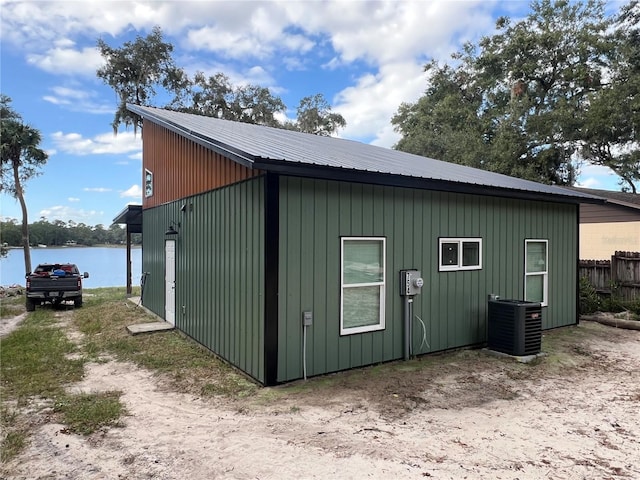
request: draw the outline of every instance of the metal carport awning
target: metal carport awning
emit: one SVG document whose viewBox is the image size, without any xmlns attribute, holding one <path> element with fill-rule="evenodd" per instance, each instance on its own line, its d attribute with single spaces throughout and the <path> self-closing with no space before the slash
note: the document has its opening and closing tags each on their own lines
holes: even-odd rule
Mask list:
<svg viewBox="0 0 640 480">
<path fill-rule="evenodd" d="M 127 270 L 126 291 L 127 295 L 131 295 L 132 291 L 131 244 L 131 234 L 136 233 L 142 233 L 142 205 L 127 205 L 113 220 L 114 224 L 126 224 L 126 254 Z"/>
</svg>

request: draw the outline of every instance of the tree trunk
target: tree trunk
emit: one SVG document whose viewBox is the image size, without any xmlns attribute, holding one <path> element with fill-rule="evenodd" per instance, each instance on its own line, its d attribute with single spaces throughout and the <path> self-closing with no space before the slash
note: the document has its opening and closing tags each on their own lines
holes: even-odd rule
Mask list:
<svg viewBox="0 0 640 480">
<path fill-rule="evenodd" d="M 627 182 L 627 183 L 630 187 L 633 194 L 637 194 L 637 190 L 633 181 L 633 180 L 623 176 L 623 180 Z"/>
<path fill-rule="evenodd" d="M 32 271 L 29 241 L 28 218 L 28 214 L 23 191 L 20 181 L 19 174 L 19 163 L 14 160 L 13 165 L 14 180 L 16 196 L 19 200 L 22 211 L 22 240 L 25 265 L 25 275 Z"/>
</svg>

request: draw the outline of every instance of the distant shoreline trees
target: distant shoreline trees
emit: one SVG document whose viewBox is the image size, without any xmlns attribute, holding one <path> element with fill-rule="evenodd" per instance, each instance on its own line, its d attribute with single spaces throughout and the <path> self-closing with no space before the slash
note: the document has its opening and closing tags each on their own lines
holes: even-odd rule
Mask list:
<svg viewBox="0 0 640 480">
<path fill-rule="evenodd" d="M 114 223 L 107 228 L 100 224 L 92 226 L 72 221 L 66 222 L 58 220 L 48 221 L 42 216 L 38 221 L 29 225 L 30 237 L 30 246 L 36 246 L 41 244 L 49 246 L 63 246 L 75 243 L 79 246 L 90 246 L 102 244 L 121 245 L 126 244 L 126 229 Z M 21 227 L 16 220 L 0 221 L 0 245 L 6 244 L 13 247 L 21 245 Z M 131 234 L 132 244 L 141 244 L 142 234 Z"/>
</svg>

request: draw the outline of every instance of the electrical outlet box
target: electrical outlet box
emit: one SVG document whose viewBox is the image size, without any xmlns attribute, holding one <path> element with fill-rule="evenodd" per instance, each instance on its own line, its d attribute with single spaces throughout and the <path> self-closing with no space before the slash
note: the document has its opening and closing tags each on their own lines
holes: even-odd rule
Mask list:
<svg viewBox="0 0 640 480">
<path fill-rule="evenodd" d="M 303 314 L 303 325 L 306 326 L 311 326 L 313 322 L 313 318 L 312 313 L 311 311 L 304 311 Z"/>
<path fill-rule="evenodd" d="M 400 270 L 400 296 L 414 296 L 420 294 L 424 283 L 424 281 L 421 275 L 421 272 L 413 269 L 409 270 Z"/>
</svg>

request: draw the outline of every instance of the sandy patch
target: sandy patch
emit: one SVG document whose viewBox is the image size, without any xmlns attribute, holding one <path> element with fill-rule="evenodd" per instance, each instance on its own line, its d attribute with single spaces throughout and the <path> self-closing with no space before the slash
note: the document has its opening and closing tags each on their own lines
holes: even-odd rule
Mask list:
<svg viewBox="0 0 640 480">
<path fill-rule="evenodd" d="M 295 384 L 261 391 L 254 400 L 204 399 L 169 390 L 153 374 L 129 364 L 114 362 L 88 365 L 84 381 L 74 386 L 74 391 L 93 392 L 119 390 L 129 413 L 122 426 L 87 438 L 65 433 L 63 425 L 45 424 L 36 431 L 26 451 L 1 469 L 6 478 L 23 479 L 193 479 L 374 478 L 501 479 L 583 479 L 640 478 L 640 332 L 616 329 L 585 322 L 578 337 L 565 342 L 575 342 L 573 358 L 548 359 L 529 367 L 474 351 L 429 359 L 434 363 L 416 371 L 397 369 L 382 377 L 356 371 L 339 374 L 334 385 L 302 394 L 294 393 Z M 268 391 L 278 395 L 279 401 L 263 401 Z"/>
<path fill-rule="evenodd" d="M 9 334 L 20 325 L 20 323 L 26 318 L 27 314 L 26 312 L 21 314 L 14 317 L 0 318 L 0 338 L 5 336 Z"/>
</svg>

